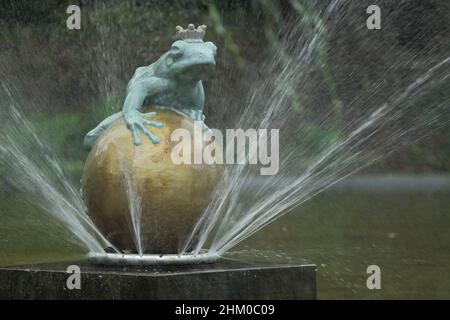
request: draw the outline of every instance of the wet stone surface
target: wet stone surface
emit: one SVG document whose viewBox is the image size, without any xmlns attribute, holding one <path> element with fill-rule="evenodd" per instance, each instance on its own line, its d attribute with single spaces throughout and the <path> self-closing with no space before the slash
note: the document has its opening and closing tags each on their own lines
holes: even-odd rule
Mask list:
<svg viewBox="0 0 450 320">
<path fill-rule="evenodd" d="M 250 263 L 223 261 L 214 264 L 190 266 L 174 266 L 131 268 L 109 267 L 100 267 L 91 265 L 83 261 L 0 268 L 0 299 L 316 299 L 316 266 L 312 264 L 284 264 Z M 68 278 L 74 274 L 66 272 L 69 265 L 76 265 L 80 267 L 80 289 L 69 290 L 67 286 Z"/>
</svg>

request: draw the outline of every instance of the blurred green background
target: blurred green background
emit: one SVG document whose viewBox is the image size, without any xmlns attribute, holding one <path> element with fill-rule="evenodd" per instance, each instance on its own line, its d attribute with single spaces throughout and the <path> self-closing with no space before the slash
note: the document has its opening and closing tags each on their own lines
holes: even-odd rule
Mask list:
<svg viewBox="0 0 450 320">
<path fill-rule="evenodd" d="M 154 62 L 170 45 L 174 39 L 174 26 L 194 22 L 208 24 L 207 39 L 215 42 L 219 48 L 218 69 L 214 78 L 205 83 L 206 99 L 205 113 L 211 127 L 233 124 L 235 107 L 239 113 L 239 100 L 229 96 L 246 97 L 251 86 L 249 74 L 257 74 L 263 60 L 272 54 L 268 48 L 278 45 L 277 33 L 281 32 L 286 14 L 298 15 L 313 26 L 318 23 L 316 13 L 306 0 L 286 1 L 255 0 L 251 1 L 188 1 L 78 1 L 82 12 L 82 30 L 67 30 L 65 7 L 78 2 L 50 0 L 46 2 L 18 0 L 0 3 L 0 69 L 2 73 L 2 82 L 17 91 L 21 106 L 31 114 L 37 127 L 43 130 L 52 147 L 63 160 L 65 169 L 78 180 L 86 154 L 82 147 L 82 136 L 106 116 L 121 108 L 127 83 L 136 68 Z M 425 1 L 411 0 L 396 4 L 391 1 L 377 1 L 383 9 L 383 33 L 368 35 L 365 25 L 365 9 L 370 2 L 347 3 L 351 19 L 345 19 L 336 26 L 328 48 L 317 45 L 315 55 L 319 62 L 326 65 L 317 81 L 326 81 L 328 92 L 318 92 L 319 86 L 313 81 L 292 99 L 292 107 L 298 111 L 321 108 L 323 113 L 332 111 L 337 126 L 345 122 L 347 105 L 355 98 L 355 92 L 369 91 L 377 79 L 384 76 L 383 93 L 373 97 L 372 103 L 382 102 L 396 87 L 413 68 L 427 68 L 439 52 L 448 52 L 449 12 L 449 1 Z M 450 168 L 450 127 L 446 127 L 369 167 L 369 172 L 448 172 Z M 300 138 L 304 141 L 327 139 L 326 134 L 312 122 Z M 392 57 L 405 55 L 405 62 L 395 61 L 395 69 L 389 74 L 384 74 L 383 66 L 393 65 Z M 448 94 L 448 85 L 436 89 L 431 96 Z M 420 113 L 425 102 L 417 104 L 411 113 Z M 407 60 L 407 56 L 415 57 L 414 66 Z"/>
</svg>

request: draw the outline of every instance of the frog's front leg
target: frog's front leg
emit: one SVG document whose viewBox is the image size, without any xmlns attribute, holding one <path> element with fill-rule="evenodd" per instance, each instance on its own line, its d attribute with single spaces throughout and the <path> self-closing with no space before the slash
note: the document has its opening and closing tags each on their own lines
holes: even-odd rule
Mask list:
<svg viewBox="0 0 450 320">
<path fill-rule="evenodd" d="M 124 120 L 125 120 L 127 127 L 131 132 L 135 146 L 142 144 L 141 140 L 139 136 L 139 131 L 140 131 L 149 138 L 152 143 L 157 144 L 160 142 L 160 138 L 150 131 L 145 125 L 161 128 L 163 127 L 163 123 L 147 120 L 146 117 L 153 117 L 157 114 L 155 112 L 147 113 L 142 113 L 138 110 L 142 105 L 147 97 L 151 96 L 157 88 L 154 79 L 149 79 L 138 83 L 140 84 L 135 85 L 130 88 L 122 110 Z"/>
<path fill-rule="evenodd" d="M 207 126 L 204 121 L 206 117 L 203 113 L 204 106 L 205 100 L 204 88 L 203 87 L 202 81 L 199 81 L 196 86 L 194 97 L 194 102 L 193 107 L 190 111 L 190 116 L 196 121 L 201 121 L 203 130 L 210 130 Z"/>
</svg>

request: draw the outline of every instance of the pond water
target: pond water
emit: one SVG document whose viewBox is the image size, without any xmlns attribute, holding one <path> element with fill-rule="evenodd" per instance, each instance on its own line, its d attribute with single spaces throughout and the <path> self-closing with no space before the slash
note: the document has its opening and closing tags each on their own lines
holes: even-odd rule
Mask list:
<svg viewBox="0 0 450 320">
<path fill-rule="evenodd" d="M 347 191 L 336 189 L 319 195 L 254 235 L 232 250 L 226 257 L 235 260 L 292 263 L 307 261 L 317 264 L 318 298 L 385 298 L 389 299 L 430 298 L 450 298 L 450 232 L 450 190 L 391 192 Z M 0 233 L 0 265 L 22 264 L 81 258 L 84 250 L 70 241 L 70 236 L 60 226 L 38 214 L 22 211 L 20 202 L 11 201 L 10 206 L 2 205 Z M 381 268 L 381 290 L 370 290 L 366 288 L 367 267 L 374 264 Z"/>
<path fill-rule="evenodd" d="M 254 249 L 260 249 L 258 254 L 263 260 L 278 261 L 301 261 L 305 259 L 317 264 L 318 298 L 327 299 L 356 298 L 407 299 L 450 298 L 450 214 L 450 192 L 371 193 L 367 192 L 328 192 L 317 197 L 250 238 L 233 258 L 241 259 Z M 369 265 L 378 265 L 381 270 L 381 290 L 368 290 L 366 284 L 367 277 L 366 270 Z M 265 256 L 272 256 L 268 260 Z"/>
</svg>

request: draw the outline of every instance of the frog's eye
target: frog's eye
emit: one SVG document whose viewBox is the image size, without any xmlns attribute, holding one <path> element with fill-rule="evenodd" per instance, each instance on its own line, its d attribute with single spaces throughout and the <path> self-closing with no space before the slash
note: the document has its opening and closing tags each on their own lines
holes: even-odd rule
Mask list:
<svg viewBox="0 0 450 320">
<path fill-rule="evenodd" d="M 183 55 L 184 51 L 184 46 L 183 46 L 180 44 L 173 44 L 170 50 L 170 53 L 173 58 L 176 59 L 180 58 Z"/>
</svg>

